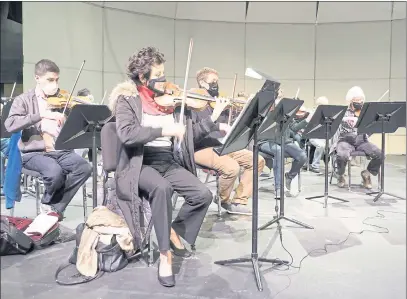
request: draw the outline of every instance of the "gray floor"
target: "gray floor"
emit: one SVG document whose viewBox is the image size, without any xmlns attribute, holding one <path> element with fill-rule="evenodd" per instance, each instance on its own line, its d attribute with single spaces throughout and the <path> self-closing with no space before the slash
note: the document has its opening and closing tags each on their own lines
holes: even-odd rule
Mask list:
<svg viewBox="0 0 407 299">
<path fill-rule="evenodd" d="M 213 265 L 216 260 L 248 256 L 251 250 L 251 217 L 225 215 L 222 221 L 216 219 L 216 205 L 211 206 L 197 242 L 197 254 L 195 258 L 176 261 L 174 266 L 177 282 L 176 288 L 167 289 L 158 285 L 156 266 L 148 268 L 140 261 L 132 263 L 122 271 L 104 276 L 96 281 L 77 286 L 61 287 L 54 282 L 54 273 L 58 265 L 66 260 L 73 247 L 73 242 L 53 246 L 45 250 L 34 252 L 26 256 L 10 256 L 1 258 L 1 297 L 6 299 L 21 298 L 73 298 L 77 299 L 176 298 L 269 298 L 334 299 L 357 298 L 382 299 L 386 298 L 397 299 L 406 298 L 406 202 L 385 196 L 376 203 L 359 188 L 355 187 L 353 194 L 332 185 L 331 194 L 348 199 L 351 203 L 339 203 L 332 200 L 325 210 L 320 202 L 304 200 L 306 196 L 322 194 L 324 185 L 323 177 L 308 173 L 302 173 L 302 191 L 297 197 L 286 199 L 286 215 L 314 226 L 314 231 L 300 228 L 286 221 L 282 222 L 283 245 L 294 257 L 293 266 L 298 267 L 302 258 L 310 251 L 316 250 L 301 262 L 301 268 L 278 269 L 264 263 L 261 267 L 264 291 L 258 293 L 251 265 L 225 266 Z M 405 157 L 388 157 L 386 168 L 386 190 L 406 197 Z M 259 232 L 259 254 L 265 257 L 292 260 L 281 244 L 275 224 L 269 229 Z M 273 180 L 262 180 L 260 184 L 260 212 L 259 223 L 264 224 L 273 217 L 275 201 L 271 194 Z M 73 229 L 83 218 L 79 193 L 72 206 L 68 208 L 64 225 Z M 16 215 L 33 216 L 35 209 L 34 199 L 27 197 L 16 207 Z M 357 232 L 362 230 L 372 230 L 378 233 L 352 234 L 345 243 L 338 246 L 328 246 L 327 251 L 321 250 L 325 244 L 338 243 L 344 240 L 351 231 Z M 354 166 L 353 183 L 360 183 L 360 168 Z M 209 183 L 210 188 L 214 190 L 214 183 Z M 176 208 L 183 202 L 181 198 Z"/>
</svg>

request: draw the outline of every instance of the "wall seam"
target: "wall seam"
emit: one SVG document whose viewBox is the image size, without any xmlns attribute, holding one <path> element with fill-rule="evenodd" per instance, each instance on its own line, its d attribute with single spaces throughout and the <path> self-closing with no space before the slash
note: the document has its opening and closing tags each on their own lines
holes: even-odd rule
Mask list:
<svg viewBox="0 0 407 299">
<path fill-rule="evenodd" d="M 176 72 L 176 18 L 178 7 L 178 2 L 176 2 L 174 20 L 174 37 L 173 41 L 174 45 L 174 61 L 173 74 L 174 82 L 175 84 Z"/>
<path fill-rule="evenodd" d="M 394 4 L 395 4 L 393 0 L 392 5 L 391 15 L 390 28 L 390 45 L 389 70 L 389 86 L 388 101 L 392 100 L 391 99 L 391 84 L 392 66 L 392 42 L 393 26 L 393 22 Z"/>
<path fill-rule="evenodd" d="M 245 23 L 244 26 L 244 69 L 243 78 L 244 83 L 243 85 L 244 91 L 246 94 L 246 85 L 247 76 L 246 78 L 245 73 L 247 66 L 247 32 L 247 23 Z"/>
<path fill-rule="evenodd" d="M 157 15 L 146 13 L 131 11 L 123 9 L 111 7 L 102 6 L 92 3 L 82 1 L 81 3 L 83 3 L 94 6 L 99 7 L 103 7 L 106 9 L 124 12 L 132 14 L 141 15 L 151 17 L 161 18 L 171 20 L 185 21 L 204 22 L 230 23 L 231 24 L 243 24 L 241 23 L 250 24 L 261 24 L 265 25 L 270 24 L 277 25 L 275 24 L 288 25 L 313 25 L 315 22 L 300 22 L 296 23 L 272 22 L 247 22 L 246 20 L 241 22 L 237 21 L 232 21 L 210 20 L 186 19 L 178 19 L 174 17 L 169 17 Z M 320 23 L 324 25 L 329 24 L 352 24 L 356 23 L 383 22 L 388 22 L 393 20 L 392 18 L 387 20 L 373 20 L 353 21 L 340 22 L 338 21 L 330 22 L 326 22 Z M 396 20 L 402 20 L 406 18 L 401 18 L 399 19 L 393 19 Z"/>
<path fill-rule="evenodd" d="M 102 98 L 103 98 L 105 90 L 105 49 L 105 43 L 104 39 L 105 37 L 105 10 L 104 5 L 105 1 L 103 1 L 102 4 L 102 49 L 102 75 Z M 100 101 L 102 100 L 101 98 Z M 105 98 L 104 100 L 106 100 Z"/>
</svg>

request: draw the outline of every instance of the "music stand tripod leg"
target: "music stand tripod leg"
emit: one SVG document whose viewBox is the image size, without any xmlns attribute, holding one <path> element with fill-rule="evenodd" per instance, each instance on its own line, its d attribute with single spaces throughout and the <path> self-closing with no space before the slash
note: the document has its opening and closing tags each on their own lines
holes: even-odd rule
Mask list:
<svg viewBox="0 0 407 299">
<path fill-rule="evenodd" d="M 397 198 L 402 200 L 406 200 L 406 199 L 397 195 L 389 193 L 384 191 L 384 178 L 385 158 L 385 143 L 384 122 L 384 118 L 381 119 L 382 131 L 382 140 L 381 151 L 382 157 L 380 173 L 380 191 L 372 192 L 367 193 L 367 195 L 373 195 L 377 194 L 373 200 L 373 202 L 377 202 L 382 195 L 386 195 Z"/>
<path fill-rule="evenodd" d="M 226 260 L 215 261 L 214 263 L 218 265 L 229 265 L 241 263 L 251 262 L 253 267 L 255 277 L 257 285 L 259 291 L 263 291 L 263 288 L 261 280 L 259 267 L 258 263 L 259 261 L 268 263 L 283 264 L 289 264 L 289 262 L 284 260 L 274 259 L 258 258 L 257 241 L 258 243 L 258 230 L 257 232 L 258 224 L 258 150 L 257 133 L 258 125 L 254 125 L 254 133 L 253 140 L 254 138 L 253 155 L 253 185 L 252 208 L 252 247 L 251 258 L 238 258 Z"/>
<path fill-rule="evenodd" d="M 298 225 L 304 228 L 310 229 L 314 229 L 313 227 L 307 224 L 306 224 L 294 219 L 286 217 L 284 214 L 284 208 L 285 196 L 284 192 L 285 178 L 285 166 L 284 162 L 285 156 L 285 146 L 284 133 L 282 133 L 280 139 L 280 163 L 281 167 L 280 172 L 281 179 L 280 184 L 280 210 L 279 217 L 275 218 L 267 223 L 261 226 L 258 230 L 263 230 L 267 228 L 273 224 L 277 222 L 280 226 L 280 220 L 286 220 L 293 223 Z M 280 124 L 281 132 L 284 125 L 284 119 Z"/>
</svg>

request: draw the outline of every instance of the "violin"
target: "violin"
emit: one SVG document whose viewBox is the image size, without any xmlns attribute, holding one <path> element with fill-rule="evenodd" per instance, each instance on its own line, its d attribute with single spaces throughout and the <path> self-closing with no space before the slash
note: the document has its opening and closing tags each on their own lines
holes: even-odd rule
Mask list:
<svg viewBox="0 0 407 299">
<path fill-rule="evenodd" d="M 186 92 L 186 106 L 194 110 L 201 111 L 206 108 L 208 104 L 213 108 L 216 103 L 216 98 L 210 96 L 206 90 L 201 88 L 193 88 Z M 172 96 L 174 98 L 174 102 L 172 103 L 165 102 L 159 98 L 156 99 L 157 104 L 164 107 L 180 105 L 184 96 L 184 91 L 177 86 L 173 83 L 169 82 L 157 82 L 154 87 L 156 89 L 164 93 L 164 94 Z M 239 103 L 244 105 L 246 102 L 241 100 L 235 99 L 231 99 L 231 104 Z"/>
<path fill-rule="evenodd" d="M 93 104 L 90 98 L 86 96 L 71 96 L 68 91 L 60 89 L 56 95 L 47 98 L 47 100 L 48 108 L 53 110 L 56 109 L 63 109 L 66 105 L 69 109 L 78 104 Z M 70 102 L 69 98 L 71 98 Z"/>
<path fill-rule="evenodd" d="M 85 63 L 85 59 L 81 66 L 76 79 L 71 93 L 64 90 L 58 89 L 58 93 L 55 95 L 47 98 L 47 109 L 54 111 L 61 111 L 62 114 L 65 114 L 66 110 L 78 104 L 92 104 L 90 98 L 84 97 L 77 97 L 71 96 L 75 88 Z M 59 133 L 61 129 L 57 124 L 55 120 L 47 119 L 41 119 L 41 125 L 42 137 L 44 141 L 45 145 L 45 149 L 47 152 L 54 149 L 54 139 Z M 82 98 L 88 98 L 86 100 Z"/>
</svg>

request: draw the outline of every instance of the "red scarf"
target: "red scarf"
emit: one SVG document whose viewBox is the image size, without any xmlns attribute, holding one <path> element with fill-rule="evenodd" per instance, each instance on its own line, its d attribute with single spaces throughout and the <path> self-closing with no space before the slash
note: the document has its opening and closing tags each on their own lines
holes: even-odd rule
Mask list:
<svg viewBox="0 0 407 299">
<path fill-rule="evenodd" d="M 142 104 L 143 112 L 148 114 L 151 115 L 166 115 L 174 113 L 174 109 L 170 107 L 164 107 L 157 104 L 154 99 L 155 95 L 153 91 L 152 91 L 148 88 L 144 86 L 138 86 L 137 89 L 140 95 L 141 100 Z"/>
</svg>

